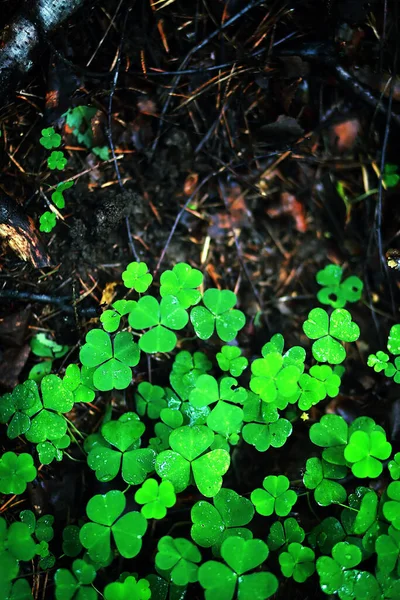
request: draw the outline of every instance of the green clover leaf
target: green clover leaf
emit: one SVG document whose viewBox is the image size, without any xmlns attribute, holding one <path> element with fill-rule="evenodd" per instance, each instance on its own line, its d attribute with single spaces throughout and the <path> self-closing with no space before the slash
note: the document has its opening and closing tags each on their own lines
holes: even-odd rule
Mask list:
<svg viewBox="0 0 400 600">
<path fill-rule="evenodd" d="M 233 536 L 226 539 L 221 546 L 221 556 L 228 566 L 220 562 L 209 561 L 200 566 L 198 573 L 199 583 L 205 590 L 205 600 L 231 600 L 234 596 L 244 600 L 265 600 L 274 594 L 278 587 L 278 580 L 273 574 L 266 572 L 259 572 L 252 574 L 247 574 L 247 572 L 256 568 L 265 561 L 268 556 L 268 546 L 259 539 L 243 540 L 242 538 Z M 238 585 L 236 596 L 235 591 Z"/>
<path fill-rule="evenodd" d="M 147 264 L 143 262 L 132 262 L 128 264 L 126 270 L 122 273 L 122 277 L 125 287 L 132 288 L 139 293 L 143 293 L 147 291 L 153 280 L 153 276 L 149 272 Z"/>
<path fill-rule="evenodd" d="M 174 266 L 172 270 L 168 270 L 163 272 L 160 278 L 160 293 L 161 297 L 168 295 L 175 296 L 179 301 L 182 307 L 186 309 L 198 303 L 201 297 L 201 293 L 197 289 L 203 282 L 203 274 L 198 270 L 185 263 L 179 263 Z"/>
<path fill-rule="evenodd" d="M 325 460 L 333 464 L 342 465 L 346 464 L 346 460 L 344 457 L 344 450 L 347 443 L 349 432 L 347 423 L 340 415 L 324 415 L 321 419 L 319 423 L 314 424 L 310 429 L 310 439 L 314 444 L 325 448 L 322 455 Z"/>
<path fill-rule="evenodd" d="M 326 395 L 325 387 L 322 382 L 308 374 L 303 373 L 300 377 L 298 382 L 300 389 L 300 395 L 298 401 L 298 406 L 300 410 L 305 411 L 309 410 L 312 406 L 325 399 Z"/>
<path fill-rule="evenodd" d="M 287 439 L 291 434 L 293 429 L 291 424 L 287 419 L 279 418 L 278 420 L 272 423 L 263 424 L 255 423 L 249 423 L 244 426 L 242 432 L 243 439 L 249 444 L 253 445 L 259 452 L 264 452 L 269 449 L 270 446 L 277 448 L 281 447 L 285 444 Z"/>
<path fill-rule="evenodd" d="M 207 374 L 202 374 L 196 379 L 194 387 L 189 395 L 189 403 L 197 409 L 201 409 L 211 404 L 216 403 L 216 405 L 207 417 L 207 425 L 211 430 L 224 436 L 228 436 L 234 433 L 238 433 L 241 429 L 243 418 L 243 410 L 235 405 L 239 403 L 243 404 L 247 398 L 247 393 L 245 389 L 240 387 L 232 389 L 237 383 L 236 379 L 229 377 L 223 377 L 218 384 L 215 378 Z"/>
<path fill-rule="evenodd" d="M 147 522 L 141 513 L 132 511 L 121 516 L 125 509 L 126 501 L 124 494 L 117 490 L 112 490 L 105 494 L 93 496 L 89 501 L 86 508 L 87 515 L 90 521 L 81 528 L 79 538 L 82 545 L 86 548 L 91 559 L 97 562 L 105 562 L 109 557 L 111 550 L 111 533 L 113 536 L 115 544 L 120 554 L 126 558 L 132 558 L 139 553 L 142 545 L 142 538 L 147 528 Z"/>
<path fill-rule="evenodd" d="M 57 569 L 54 576 L 56 600 L 70 600 L 74 598 L 85 600 L 97 600 L 98 596 L 97 592 L 91 586 L 96 576 L 96 571 L 94 566 L 80 559 L 76 559 L 72 564 L 72 572 L 66 569 Z"/>
<path fill-rule="evenodd" d="M 286 577 L 292 577 L 298 583 L 303 583 L 315 572 L 315 554 L 313 550 L 307 547 L 303 546 L 300 543 L 294 542 L 288 545 L 287 552 L 282 552 L 279 556 L 279 561 L 282 573 Z"/>
<path fill-rule="evenodd" d="M 59 462 L 63 459 L 63 454 L 62 450 L 68 448 L 71 442 L 71 438 L 67 435 L 63 435 L 61 438 L 50 441 L 52 442 L 47 441 L 38 443 L 36 447 L 41 464 L 47 465 L 51 463 L 54 459 Z"/>
<path fill-rule="evenodd" d="M 382 473 L 383 467 L 381 461 L 386 459 L 390 456 L 392 448 L 390 444 L 387 440 L 385 432 L 379 431 L 366 432 L 358 430 L 352 433 L 344 452 L 345 459 L 351 464 L 351 468 L 354 475 L 359 478 L 363 478 L 367 477 L 374 478 L 378 477 Z"/>
<path fill-rule="evenodd" d="M 389 355 L 382 351 L 377 351 L 376 355 L 372 354 L 368 356 L 367 365 L 373 368 L 375 372 L 380 373 L 378 372 L 384 371 L 388 368 L 389 364 Z"/>
<path fill-rule="evenodd" d="M 263 401 L 270 403 L 275 402 L 280 394 L 284 398 L 290 398 L 294 396 L 299 392 L 298 383 L 301 373 L 301 369 L 294 364 L 284 365 L 285 361 L 284 357 L 277 352 L 271 352 L 264 357 L 253 361 L 251 368 L 252 372 L 250 383 L 250 388 L 254 393 L 259 395 Z"/>
<path fill-rule="evenodd" d="M 149 600 L 151 596 L 150 583 L 145 579 L 141 579 L 137 581 L 134 576 L 129 575 L 123 582 L 114 582 L 107 585 L 104 589 L 104 596 L 105 600 Z"/>
<path fill-rule="evenodd" d="M 396 355 L 400 355 L 400 324 L 396 324 L 391 327 L 388 338 L 387 348 L 391 354 Z"/>
<path fill-rule="evenodd" d="M 259 488 L 255 489 L 251 494 L 250 498 L 255 507 L 256 511 L 263 516 L 271 516 L 274 512 L 279 516 L 286 516 L 289 514 L 297 500 L 297 493 L 289 489 L 290 482 L 286 476 L 280 475 L 278 476 L 267 476 L 263 481 L 263 489 Z"/>
<path fill-rule="evenodd" d="M 400 179 L 400 175 L 397 173 L 398 169 L 398 166 L 394 164 L 386 163 L 384 169 L 382 177 L 383 181 L 388 189 L 389 188 L 396 187 Z"/>
<path fill-rule="evenodd" d="M 345 488 L 341 484 L 331 480 L 342 479 L 347 475 L 347 467 L 345 466 L 331 464 L 318 458 L 314 457 L 307 460 L 306 465 L 306 470 L 303 479 L 304 484 L 306 488 L 314 490 L 314 500 L 321 506 L 328 506 L 334 503 L 344 503 L 347 497 Z"/>
<path fill-rule="evenodd" d="M 195 383 L 199 375 L 203 374 L 211 369 L 212 365 L 204 353 L 196 352 L 192 355 L 186 351 L 181 351 L 176 355 L 170 375 L 170 382 L 172 387 L 182 400 L 188 400 L 191 390 L 195 387 Z"/>
<path fill-rule="evenodd" d="M 344 540 L 346 534 L 340 521 L 333 517 L 326 517 L 323 521 L 313 528 L 311 532 L 308 536 L 308 542 L 314 549 L 318 546 L 321 553 L 327 555 L 331 554 L 333 546 L 337 543 Z"/>
<path fill-rule="evenodd" d="M 252 520 L 254 513 L 254 508 L 251 502 L 228 488 L 222 488 L 213 499 L 214 506 L 205 501 L 199 501 L 192 508 L 191 513 L 191 517 L 193 524 L 191 530 L 192 539 L 200 546 L 207 548 L 213 546 L 213 550 L 214 554 L 218 551 L 223 541 L 228 537 L 233 535 L 249 539 L 252 533 L 242 527 L 248 524 Z"/>
<path fill-rule="evenodd" d="M 388 465 L 388 467 L 392 480 L 396 480 L 400 479 L 400 452 L 399 452 L 394 455 L 394 459 L 390 461 Z"/>
<path fill-rule="evenodd" d="M 388 499 L 384 501 L 383 508 L 383 514 L 386 519 L 391 523 L 396 530 L 400 530 L 400 481 L 397 481 L 390 483 L 386 491 Z"/>
<path fill-rule="evenodd" d="M 146 519 L 163 519 L 167 513 L 167 508 L 170 508 L 176 504 L 176 495 L 171 481 L 165 480 L 159 484 L 155 479 L 149 478 L 143 484 L 135 493 L 135 501 L 139 504 L 143 504 L 141 511 L 143 515 Z"/>
<path fill-rule="evenodd" d="M 74 394 L 74 401 L 86 403 L 94 401 L 95 395 L 93 380 L 93 374 L 95 369 L 84 366 L 80 369 L 78 365 L 74 364 L 71 364 L 66 367 L 65 375 L 63 380 L 64 386 Z"/>
<path fill-rule="evenodd" d="M 245 316 L 241 311 L 233 308 L 235 306 L 237 298 L 233 292 L 228 290 L 220 290 L 211 288 L 204 293 L 203 300 L 204 307 L 194 307 L 191 311 L 190 318 L 197 336 L 203 340 L 210 338 L 216 329 L 217 334 L 222 341 L 229 342 L 235 338 L 238 332 L 245 324 Z"/>
<path fill-rule="evenodd" d="M 84 366 L 91 368 L 97 367 L 93 374 L 93 382 L 95 387 L 102 391 L 108 391 L 114 389 L 124 389 L 129 386 L 132 378 L 132 372 L 131 368 L 138 364 L 140 357 L 140 351 L 138 346 L 133 340 L 132 334 L 128 332 L 120 332 L 116 334 L 112 345 L 110 337 L 106 332 L 99 329 L 92 329 L 86 336 L 86 342 L 80 350 L 80 360 Z"/>
<path fill-rule="evenodd" d="M 61 143 L 61 136 L 55 132 L 53 127 L 42 129 L 41 133 L 42 136 L 39 141 L 41 145 L 45 148 L 49 150 L 53 148 L 58 148 Z"/>
<path fill-rule="evenodd" d="M 228 371 L 234 377 L 239 377 L 243 372 L 246 368 L 248 364 L 247 358 L 241 356 L 241 349 L 236 346 L 222 346 L 221 352 L 216 354 L 216 358 L 219 366 L 222 371 Z"/>
<path fill-rule="evenodd" d="M 397 572 L 399 569 L 400 547 L 400 531 L 391 526 L 388 528 L 388 535 L 381 535 L 377 538 L 375 547 L 378 558 L 378 569 L 384 574 L 388 575 L 397 567 Z"/>
<path fill-rule="evenodd" d="M 52 194 L 51 198 L 53 202 L 57 207 L 57 208 L 61 209 L 65 208 L 65 201 L 64 197 L 63 192 L 73 186 L 73 181 L 68 181 L 64 182 L 61 182 L 58 184 L 56 189 Z"/>
<path fill-rule="evenodd" d="M 135 394 L 136 408 L 138 415 L 142 417 L 147 414 L 150 419 L 158 419 L 160 415 L 161 410 L 167 407 L 167 402 L 165 398 L 165 393 L 162 387 L 145 382 L 141 382 L 138 386 L 138 394 Z"/>
<path fill-rule="evenodd" d="M 348 587 L 352 587 L 355 572 L 346 570 L 358 565 L 362 559 L 362 553 L 358 547 L 348 542 L 338 542 L 332 549 L 332 554 L 333 558 L 327 556 L 319 557 L 316 563 L 316 569 L 320 579 L 321 590 L 327 594 L 339 593 L 339 597 L 342 597 L 341 591 L 346 592 Z M 350 596 L 354 598 L 354 595 Z"/>
<path fill-rule="evenodd" d="M 129 318 L 129 324 L 135 329 L 151 329 L 142 335 L 139 341 L 139 346 L 145 353 L 168 352 L 173 350 L 176 345 L 177 340 L 176 335 L 172 330 L 179 330 L 184 328 L 188 322 L 188 315 L 185 309 L 183 309 L 178 300 L 173 296 L 168 295 L 163 297 L 160 303 L 152 296 L 141 297 L 130 313 Z"/>
<path fill-rule="evenodd" d="M 104 330 L 110 333 L 114 332 L 119 328 L 122 317 L 130 313 L 136 304 L 136 302 L 131 300 L 118 300 L 112 304 L 112 309 L 105 310 L 101 315 L 100 320 L 103 326 Z"/>
<path fill-rule="evenodd" d="M 0 459 L 0 492 L 4 494 L 21 494 L 25 492 L 28 483 L 34 480 L 37 474 L 37 471 L 34 465 L 33 459 L 30 454 L 24 453 L 17 455 L 13 452 L 5 452 Z"/>
<path fill-rule="evenodd" d="M 64 153 L 61 151 L 52 151 L 52 152 L 48 158 L 47 161 L 48 168 L 51 170 L 63 170 L 65 167 L 67 163 L 67 159 L 65 157 Z"/>
<path fill-rule="evenodd" d="M 29 380 L 16 386 L 11 394 L 7 393 L 0 398 L 0 422 L 5 423 L 9 422 L 7 430 L 7 435 L 10 439 L 14 439 L 20 435 L 26 433 L 30 426 L 30 417 L 34 415 L 42 406 L 40 399 L 36 382 Z"/>
<path fill-rule="evenodd" d="M 52 339 L 48 337 L 43 333 L 39 333 L 31 338 L 30 344 L 32 352 L 37 356 L 42 357 L 46 357 L 54 359 L 63 357 L 69 350 L 69 346 L 65 345 L 61 345 L 57 343 Z"/>
<path fill-rule="evenodd" d="M 357 340 L 360 334 L 359 327 L 351 319 L 351 315 L 346 309 L 335 309 L 329 317 L 326 311 L 317 307 L 309 312 L 308 318 L 303 325 L 303 329 L 308 338 L 315 341 L 312 346 L 312 352 L 315 359 L 320 362 L 328 362 L 331 364 L 339 364 L 343 362 L 346 356 L 345 350 L 339 341 L 349 342 Z"/>
<path fill-rule="evenodd" d="M 3 591 L 5 594 L 4 600 L 33 600 L 30 583 L 25 579 L 19 579 L 12 584 L 8 582 L 8 586 L 6 583 L 6 588 L 3 587 Z"/>
<path fill-rule="evenodd" d="M 292 543 L 302 543 L 305 537 L 305 532 L 294 518 L 291 517 L 284 520 L 283 525 L 280 521 L 276 521 L 271 527 L 268 536 L 267 543 L 270 550 L 277 550 Z"/>
<path fill-rule="evenodd" d="M 5 578 L 10 580 L 17 576 L 18 570 L 18 565 L 17 561 L 31 561 L 36 553 L 37 546 L 32 537 L 32 532 L 27 524 L 19 522 L 13 522 L 7 530 L 6 521 L 0 517 L 0 552 L 1 566 L 3 571 L 2 576 L 2 582 Z M 11 571 L 7 572 L 9 566 Z"/>
<path fill-rule="evenodd" d="M 352 276 L 348 277 L 345 281 L 341 282 L 342 274 L 342 267 L 332 264 L 327 266 L 322 270 L 317 273 L 316 277 L 317 283 L 324 287 L 318 292 L 317 297 L 321 303 L 330 305 L 334 308 L 343 308 L 347 302 L 355 302 L 361 298 L 363 287 L 363 283 L 358 277 Z"/>
<path fill-rule="evenodd" d="M 41 232 L 45 232 L 47 233 L 51 232 L 56 225 L 56 220 L 57 220 L 56 216 L 53 212 L 49 211 L 45 211 L 40 217 L 39 221 L 40 223 L 39 229 Z"/>
<path fill-rule="evenodd" d="M 124 482 L 134 485 L 140 485 L 146 478 L 148 473 L 154 470 L 156 452 L 149 448 L 139 448 L 141 435 L 144 433 L 145 427 L 136 413 L 125 413 L 116 421 L 110 421 L 102 425 L 100 436 L 89 436 L 85 443 L 85 449 L 91 444 L 88 454 L 88 466 L 95 471 L 97 480 L 105 482 L 114 479 L 120 471 Z"/>
<path fill-rule="evenodd" d="M 186 489 L 190 483 L 192 474 L 196 485 L 201 493 L 208 498 L 216 495 L 222 486 L 222 477 L 229 468 L 230 458 L 228 451 L 218 449 L 205 453 L 213 442 L 214 436 L 211 430 L 204 426 L 185 426 L 175 429 L 170 435 L 169 442 L 172 450 L 163 451 L 157 456 L 155 467 L 157 474 L 163 479 L 169 480 L 174 486 L 176 494 Z"/>
<path fill-rule="evenodd" d="M 201 554 L 196 546 L 190 541 L 183 538 L 178 538 L 174 539 L 170 536 L 165 536 L 160 539 L 157 548 L 158 551 L 155 558 L 155 565 L 162 571 L 168 572 L 171 582 L 176 585 L 181 586 L 185 586 L 189 583 L 195 583 L 198 579 L 198 564 L 201 560 Z"/>
<path fill-rule="evenodd" d="M 349 495 L 348 502 L 349 508 L 343 509 L 341 516 L 342 524 L 348 534 L 357 535 L 361 535 L 367 532 L 370 528 L 376 524 L 378 509 L 378 497 L 375 491 L 365 487 L 356 487 L 355 493 Z M 368 532 L 372 534 L 374 532 Z"/>
</svg>

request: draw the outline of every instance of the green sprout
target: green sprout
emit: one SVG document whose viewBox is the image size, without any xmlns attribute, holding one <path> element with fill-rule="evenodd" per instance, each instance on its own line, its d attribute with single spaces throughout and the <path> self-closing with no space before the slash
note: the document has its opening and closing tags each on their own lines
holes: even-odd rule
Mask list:
<svg viewBox="0 0 400 600">
<path fill-rule="evenodd" d="M 134 576 L 128 575 L 123 582 L 118 581 L 108 584 L 104 589 L 104 596 L 105 600 L 149 600 L 151 596 L 150 583 L 145 579 L 136 580 Z"/>
<path fill-rule="evenodd" d="M 47 211 L 46 211 L 41 215 L 39 220 L 40 224 L 39 230 L 43 232 L 48 233 L 52 231 L 52 230 L 56 225 L 56 220 L 57 220 L 56 216 L 53 212 Z"/>
<path fill-rule="evenodd" d="M 185 586 L 189 583 L 193 583 L 198 581 L 198 564 L 201 560 L 201 554 L 196 546 L 190 541 L 183 538 L 177 538 L 175 539 L 170 536 L 164 536 L 159 541 L 157 547 L 158 552 L 155 557 L 155 565 L 163 572 L 168 572 L 171 582 L 178 586 Z"/>
<path fill-rule="evenodd" d="M 0 459 L 0 492 L 4 494 L 21 494 L 25 492 L 28 483 L 34 480 L 37 474 L 37 471 L 34 465 L 33 459 L 31 455 L 24 453 L 17 455 L 14 452 L 10 451 L 3 454 Z"/>
<path fill-rule="evenodd" d="M 222 477 L 229 468 L 230 460 L 229 452 L 219 449 L 207 451 L 213 442 L 214 436 L 211 430 L 204 426 L 184 426 L 176 429 L 170 434 L 169 442 L 171 449 L 162 452 L 157 456 L 155 467 L 157 473 L 161 478 L 171 481 L 177 493 L 186 489 L 190 483 L 192 475 L 197 488 L 205 497 L 212 497 L 216 495 L 222 486 Z"/>
<path fill-rule="evenodd" d="M 116 421 L 110 420 L 101 427 L 101 434 L 92 434 L 85 441 L 85 448 L 88 452 L 88 466 L 96 472 L 97 479 L 103 482 L 110 481 L 116 477 L 120 471 L 123 479 L 127 484 L 140 485 L 146 478 L 148 473 L 154 471 L 155 453 L 151 448 L 140 448 L 140 439 L 145 430 L 145 426 L 140 420 L 136 413 L 125 413 Z"/>
<path fill-rule="evenodd" d="M 248 362 L 247 358 L 241 356 L 241 350 L 236 346 L 222 346 L 221 352 L 216 354 L 216 358 L 219 366 L 222 371 L 228 371 L 234 377 L 239 377 L 243 372 L 247 368 Z"/>
<path fill-rule="evenodd" d="M 139 293 L 145 293 L 150 286 L 152 282 L 153 278 L 149 271 L 147 264 L 143 262 L 132 262 L 127 265 L 126 270 L 122 273 L 122 277 L 125 287 L 132 289 Z"/>
<path fill-rule="evenodd" d="M 95 107 L 83 106 L 76 106 L 78 107 L 71 108 L 63 115 L 66 119 L 66 123 L 72 130 L 79 143 L 83 144 L 103 161 L 108 159 L 109 150 L 107 146 L 97 147 L 99 146 L 94 146 L 94 139 L 91 124 L 91 120 L 96 114 L 97 110 Z"/>
<path fill-rule="evenodd" d="M 233 292 L 228 290 L 208 289 L 204 294 L 202 301 L 205 306 L 196 306 L 191 311 L 190 318 L 197 336 L 203 340 L 209 339 L 213 334 L 215 329 L 220 339 L 225 342 L 230 342 L 235 338 L 239 330 L 243 328 L 245 324 L 245 316 L 241 311 L 233 308 L 237 300 L 236 296 Z"/>
<path fill-rule="evenodd" d="M 56 600 L 70 600 L 73 598 L 77 600 L 97 600 L 98 596 L 97 592 L 91 585 L 96 577 L 96 571 L 93 565 L 80 559 L 76 559 L 72 564 L 72 572 L 67 569 L 57 569 L 54 576 L 55 586 L 55 592 Z"/>
<path fill-rule="evenodd" d="M 341 282 L 342 278 L 343 269 L 337 265 L 332 264 L 327 266 L 322 270 L 317 273 L 316 278 L 318 284 L 324 287 L 317 294 L 318 300 L 323 304 L 327 304 L 335 308 L 343 308 L 347 302 L 356 302 L 361 298 L 363 287 L 363 283 L 357 276 L 351 276 Z"/>
<path fill-rule="evenodd" d="M 121 317 L 128 315 L 135 305 L 135 301 L 129 300 L 118 300 L 112 304 L 112 309 L 105 310 L 102 314 L 100 318 L 100 322 L 102 323 L 104 330 L 110 333 L 114 333 L 119 328 L 121 321 Z"/>
<path fill-rule="evenodd" d="M 312 346 L 312 352 L 315 359 L 320 362 L 327 362 L 334 365 L 342 363 L 346 357 L 346 353 L 340 341 L 348 342 L 352 342 L 357 340 L 360 334 L 359 326 L 352 322 L 351 314 L 346 309 L 335 309 L 332 313 L 330 317 L 326 311 L 319 308 L 310 310 L 307 321 L 303 324 L 303 329 L 308 338 L 315 341 Z"/>
<path fill-rule="evenodd" d="M 140 350 L 137 344 L 134 342 L 132 334 L 128 332 L 121 332 L 117 333 L 112 344 L 110 336 L 106 332 L 99 329 L 92 329 L 86 336 L 86 342 L 80 350 L 80 360 L 83 365 L 90 368 L 97 367 L 93 374 L 93 382 L 96 388 L 102 391 L 108 391 L 114 389 L 124 389 L 129 386 L 132 379 L 132 372 L 131 367 L 135 366 L 139 363 L 140 355 Z"/>
<path fill-rule="evenodd" d="M 167 513 L 167 508 L 170 508 L 174 506 L 176 502 L 176 495 L 171 481 L 165 480 L 159 484 L 155 479 L 149 478 L 142 485 L 135 493 L 135 501 L 139 504 L 144 505 L 141 510 L 143 516 L 147 519 L 163 519 Z"/>
<path fill-rule="evenodd" d="M 162 298 L 160 304 L 153 296 L 147 296 L 140 298 L 130 313 L 129 318 L 129 323 L 134 330 L 149 329 L 149 331 L 143 334 L 139 341 L 139 345 L 140 349 L 149 354 L 160 352 L 170 352 L 175 348 L 177 341 L 176 335 L 172 330 L 179 330 L 184 328 L 188 322 L 188 314 L 182 307 L 177 299 L 173 296 L 168 295 Z"/>
<path fill-rule="evenodd" d="M 201 565 L 198 572 L 199 583 L 205 590 L 205 596 L 207 600 L 231 600 L 235 597 L 245 600 L 254 600 L 252 599 L 264 600 L 272 596 L 278 590 L 278 580 L 274 575 L 268 572 L 258 572 L 250 574 L 248 572 L 258 568 L 267 558 L 269 553 L 268 546 L 261 540 L 257 539 L 243 540 L 242 538 L 233 536 L 225 540 L 221 547 L 221 555 L 225 563 L 214 561 L 208 561 Z"/>
<path fill-rule="evenodd" d="M 165 392 L 162 387 L 145 382 L 141 382 L 138 386 L 137 391 L 139 392 L 135 395 L 136 409 L 139 416 L 142 417 L 146 415 L 151 419 L 159 419 L 161 410 L 167 407 L 167 402 L 165 398 Z"/>
<path fill-rule="evenodd" d="M 269 534 L 268 533 L 267 543 L 270 550 L 275 551 L 284 547 L 286 548 L 289 544 L 296 543 L 300 544 L 304 541 L 305 533 L 298 523 L 294 518 L 291 517 L 284 520 L 283 522 L 277 521 L 271 526 Z"/>
<path fill-rule="evenodd" d="M 65 157 L 64 153 L 61 151 L 53 151 L 50 155 L 47 160 L 47 164 L 50 170 L 64 170 L 65 167 L 67 163 L 67 159 Z"/>
<path fill-rule="evenodd" d="M 124 558 L 132 558 L 139 553 L 142 545 L 142 538 L 147 528 L 147 522 L 141 513 L 133 511 L 123 514 L 126 506 L 126 500 L 124 494 L 117 490 L 112 490 L 103 495 L 95 495 L 89 501 L 86 508 L 87 515 L 90 521 L 81 528 L 79 536 L 81 544 L 88 550 L 89 557 L 95 562 L 106 562 L 111 552 L 111 533 L 117 549 Z"/>
<path fill-rule="evenodd" d="M 250 500 L 241 496 L 234 491 L 223 487 L 213 499 L 213 505 L 208 502 L 201 500 L 194 505 L 191 511 L 192 526 L 191 531 L 191 537 L 198 545 L 206 548 L 213 547 L 213 553 L 217 554 L 223 541 L 231 536 L 239 536 L 245 539 L 250 539 L 253 534 L 242 526 L 249 524 L 253 517 L 254 513 L 254 508 Z"/>
<path fill-rule="evenodd" d="M 57 185 L 56 189 L 52 194 L 51 198 L 53 202 L 57 207 L 57 208 L 61 209 L 65 208 L 65 201 L 64 197 L 63 192 L 73 186 L 73 181 L 64 181 L 66 182 L 61 182 Z"/>
<path fill-rule="evenodd" d="M 259 488 L 255 489 L 251 494 L 250 498 L 255 507 L 256 511 L 263 516 L 269 516 L 274 513 L 279 516 L 288 516 L 297 500 L 297 495 L 295 491 L 289 489 L 290 482 L 287 477 L 283 475 L 277 476 L 268 476 L 263 479 L 263 489 Z"/>
<path fill-rule="evenodd" d="M 61 137 L 57 132 L 56 134 L 53 127 L 42 129 L 41 133 L 42 135 L 39 141 L 41 145 L 45 148 L 49 150 L 53 148 L 58 148 L 61 143 Z"/>
<path fill-rule="evenodd" d="M 282 573 L 286 577 L 292 577 L 298 583 L 303 583 L 315 572 L 315 554 L 313 550 L 307 547 L 303 546 L 300 543 L 294 542 L 288 545 L 287 551 L 283 552 L 279 555 L 279 561 Z"/>
<path fill-rule="evenodd" d="M 167 270 L 163 272 L 160 278 L 160 293 L 161 297 L 168 295 L 176 296 L 181 306 L 185 309 L 197 304 L 201 298 L 201 294 L 197 289 L 203 282 L 203 274 L 198 270 L 185 263 L 179 263 L 174 266 L 172 270 Z"/>
</svg>

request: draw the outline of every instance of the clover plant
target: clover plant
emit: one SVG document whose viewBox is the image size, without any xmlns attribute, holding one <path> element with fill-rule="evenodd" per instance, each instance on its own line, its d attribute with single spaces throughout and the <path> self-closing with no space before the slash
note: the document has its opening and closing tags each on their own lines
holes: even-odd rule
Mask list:
<svg viewBox="0 0 400 600">
<path fill-rule="evenodd" d="M 318 307 L 310 311 L 302 329 L 312 342 L 311 353 L 298 345 L 287 348 L 280 332 L 264 339 L 262 344 L 242 356 L 244 314 L 236 308 L 236 295 L 229 290 L 205 289 L 202 272 L 182 262 L 161 274 L 159 294 L 150 292 L 153 278 L 146 263 L 134 262 L 121 274 L 127 297 L 115 300 L 99 317 L 100 325 L 89 330 L 79 352 L 53 375 L 53 363 L 70 350 L 40 333 L 31 339 L 32 352 L 46 361 L 34 367 L 28 378 L 0 398 L 0 422 L 4 427 L 4 449 L 0 459 L 0 492 L 9 496 L 2 507 L 8 522 L 0 516 L 0 582 L 5 600 L 32 600 L 33 581 L 45 581 L 56 600 L 181 600 L 193 597 L 209 600 L 263 600 L 305 586 L 305 593 L 336 595 L 341 600 L 392 600 L 400 598 L 400 453 L 394 453 L 383 426 L 368 416 L 342 418 L 331 401 L 340 393 L 348 344 L 357 340 L 361 332 L 344 303 L 357 301 L 363 289 L 359 279 L 350 277 L 342 282 L 342 269 L 332 264 L 318 273 L 319 300 L 331 305 L 328 311 Z M 85 484 L 83 508 L 79 502 L 61 523 L 56 499 L 43 514 L 39 504 L 31 511 L 23 504 L 52 479 L 63 478 L 68 463 L 74 470 L 78 460 Z M 400 325 L 391 326 L 386 352 L 379 350 L 368 358 L 369 365 L 395 382 L 399 382 Z M 305 445 L 289 448 L 305 457 L 301 470 L 281 461 L 280 448 L 289 441 L 294 430 Z M 85 106 L 67 116 L 87 146 L 91 143 Z M 43 145 L 49 151 L 59 147 L 62 138 L 51 128 L 42 131 Z M 51 197 L 57 208 L 64 208 L 63 193 L 70 185 L 59 183 Z M 293 579 L 294 589 L 285 585 L 284 579 Z"/>
</svg>

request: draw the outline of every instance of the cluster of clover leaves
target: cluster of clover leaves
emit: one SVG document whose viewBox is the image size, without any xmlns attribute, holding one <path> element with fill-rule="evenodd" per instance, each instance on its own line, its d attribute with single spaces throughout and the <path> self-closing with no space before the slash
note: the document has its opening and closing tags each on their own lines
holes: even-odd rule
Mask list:
<svg viewBox="0 0 400 600">
<path fill-rule="evenodd" d="M 394 357 L 393 362 L 391 362 L 388 354 L 382 351 L 377 351 L 377 353 L 369 355 L 368 360 L 368 366 L 373 367 L 374 371 L 379 373 L 383 371 L 386 377 L 391 378 L 398 384 L 400 384 L 400 325 L 393 325 L 389 333 L 387 344 L 387 349 Z"/>
<path fill-rule="evenodd" d="M 309 418 L 307 410 L 339 393 L 347 343 L 357 341 L 360 331 L 345 308 L 336 308 L 330 313 L 320 307 L 310 311 L 302 329 L 311 342 L 312 360 L 306 361 L 306 351 L 298 345 L 285 350 L 283 335 L 276 334 L 261 348 L 261 356 L 249 362 L 234 339 L 246 323 L 233 292 L 216 289 L 201 291 L 203 275 L 183 262 L 161 274 L 159 299 L 147 293 L 153 279 L 145 263 L 130 263 L 122 276 L 128 294 L 137 293 L 137 299 L 117 299 L 100 317 L 101 326 L 89 331 L 79 353 L 79 364 L 69 364 L 61 376 L 37 368 L 32 377 L 0 398 L 0 422 L 6 425 L 9 440 L 18 440 L 18 453 L 9 450 L 0 457 L 0 493 L 19 496 L 38 476 L 38 467 L 69 459 L 68 446 L 77 444 L 98 481 L 107 485 L 107 493 L 93 495 L 87 502 L 85 519 L 66 525 L 62 532 L 62 554 L 54 552 L 54 517 L 25 510 L 11 523 L 0 517 L 0 584 L 5 600 L 33 600 L 28 574 L 36 563 L 52 580 L 56 600 L 159 600 L 198 597 L 203 589 L 205 600 L 265 600 L 278 592 L 279 575 L 301 585 L 312 576 L 318 577 L 321 590 L 328 595 L 336 594 L 341 600 L 379 600 L 400 598 L 400 452 L 394 455 L 383 428 L 368 417 L 359 417 L 349 424 L 339 415 L 327 414 L 308 429 L 316 454 L 306 461 L 302 484 L 292 484 L 285 474 L 269 474 L 244 496 L 223 485 L 223 478 L 234 465 L 233 454 L 247 443 L 260 453 L 283 446 L 297 424 Z M 191 326 L 199 340 L 219 339 L 222 343 L 214 361 L 201 351 L 179 350 L 174 357 L 167 387 L 143 381 L 134 386 L 134 409 L 114 416 L 109 408 L 96 432 L 88 435 L 76 430 L 71 412 L 81 403 L 91 403 L 106 392 L 130 388 L 143 353 L 162 356 L 176 349 L 177 332 Z M 148 554 L 157 522 L 171 517 L 181 499 L 194 498 L 190 512 L 190 537 L 178 537 L 178 527 L 165 528 L 154 549 L 154 572 L 137 574 L 135 558 L 141 554 L 144 537 Z M 312 497 L 322 511 L 334 506 L 336 510 L 305 531 L 293 516 L 300 490 Z M 128 569 L 115 582 L 104 576 L 108 566 L 123 558 Z M 48 359 L 64 348 L 47 350 L 49 342 L 42 338 L 34 347 Z M 387 349 L 394 354 L 400 354 L 398 329 L 392 329 Z M 373 485 L 386 467 L 391 482 L 377 493 Z"/>
</svg>

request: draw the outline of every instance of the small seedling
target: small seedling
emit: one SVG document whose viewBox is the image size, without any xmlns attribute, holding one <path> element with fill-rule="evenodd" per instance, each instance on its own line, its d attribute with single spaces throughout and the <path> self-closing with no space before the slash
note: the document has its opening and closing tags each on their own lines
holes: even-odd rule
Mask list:
<svg viewBox="0 0 400 600">
<path fill-rule="evenodd" d="M 185 586 L 189 583 L 195 583 L 198 579 L 198 564 L 201 560 L 201 554 L 196 546 L 190 541 L 183 538 L 174 539 L 170 536 L 165 536 L 160 539 L 157 548 L 158 551 L 155 557 L 155 565 L 163 572 L 167 572 L 172 583 L 178 586 Z"/>
</svg>

